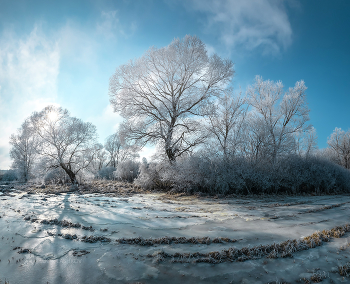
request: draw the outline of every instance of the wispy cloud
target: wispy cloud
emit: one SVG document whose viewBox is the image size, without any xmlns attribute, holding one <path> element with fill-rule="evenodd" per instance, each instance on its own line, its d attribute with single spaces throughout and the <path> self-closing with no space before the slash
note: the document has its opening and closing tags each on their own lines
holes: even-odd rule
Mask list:
<svg viewBox="0 0 350 284">
<path fill-rule="evenodd" d="M 113 11 L 107 11 L 109 12 L 102 11 L 101 14 L 101 19 L 97 22 L 96 27 L 96 31 L 100 34 L 104 35 L 107 38 L 114 38 L 119 30 L 119 20 L 117 17 L 117 11 L 115 10 Z"/>
<path fill-rule="evenodd" d="M 135 21 L 132 21 L 128 26 L 124 25 L 121 24 L 118 17 L 118 12 L 117 10 L 113 10 L 111 11 L 102 11 L 101 14 L 100 18 L 97 22 L 96 27 L 96 32 L 99 34 L 103 35 L 105 38 L 110 39 L 117 39 L 117 35 L 122 35 L 124 37 L 128 37 L 133 35 L 137 29 L 137 25 Z"/>
<path fill-rule="evenodd" d="M 263 54 L 279 53 L 290 45 L 292 41 L 292 28 L 285 9 L 284 1 L 274 0 L 229 0 L 225 1 L 205 0 L 191 0 L 190 8 L 203 13 L 206 17 L 205 25 L 209 32 L 217 33 L 221 41 L 229 48 L 237 48 L 241 47 L 248 50 L 252 50 L 261 49 Z"/>
<path fill-rule="evenodd" d="M 92 36 L 90 32 L 82 27 L 78 24 L 72 21 L 68 21 L 61 28 L 54 33 L 55 39 L 56 37 L 62 59 L 68 60 L 71 64 L 76 65 L 85 65 L 83 66 L 94 64 L 97 60 L 97 56 L 96 51 L 99 47 L 99 42 Z"/>
<path fill-rule="evenodd" d="M 35 27 L 29 35 L 19 40 L 13 32 L 4 32 L 0 44 L 0 169 L 8 168 L 10 164 L 10 159 L 8 155 L 9 149 L 9 137 L 33 111 L 37 111 L 48 105 L 56 102 L 57 92 L 57 79 L 59 71 L 59 65 L 60 55 L 58 46 L 56 42 L 48 40 L 40 31 L 40 27 Z"/>
</svg>

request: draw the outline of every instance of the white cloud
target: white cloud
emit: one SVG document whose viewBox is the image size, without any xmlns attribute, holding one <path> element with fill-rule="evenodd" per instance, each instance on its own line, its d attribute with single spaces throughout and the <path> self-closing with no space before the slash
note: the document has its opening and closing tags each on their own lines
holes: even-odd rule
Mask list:
<svg viewBox="0 0 350 284">
<path fill-rule="evenodd" d="M 101 20 L 97 23 L 96 27 L 96 31 L 101 34 L 108 38 L 114 38 L 119 28 L 119 20 L 116 15 L 118 11 L 110 11 L 106 12 L 102 11 L 101 14 Z"/>
<path fill-rule="evenodd" d="M 128 26 L 124 25 L 122 25 L 119 21 L 118 15 L 118 11 L 116 10 L 112 10 L 114 11 L 102 11 L 101 14 L 100 18 L 96 25 L 96 30 L 97 34 L 101 34 L 102 35 L 108 39 L 116 39 L 119 34 L 123 36 L 124 37 L 128 37 L 132 35 L 136 32 L 137 28 L 137 25 L 135 21 L 131 22 Z"/>
<path fill-rule="evenodd" d="M 5 169 L 9 167 L 11 163 L 9 156 L 9 137 L 33 111 L 38 111 L 47 105 L 55 103 L 57 95 L 57 78 L 59 71 L 59 65 L 60 55 L 57 43 L 49 40 L 41 34 L 40 29 L 36 26 L 28 36 L 21 39 L 15 39 L 15 34 L 6 31 L 0 42 L 0 147 L 0 169 Z"/>
<path fill-rule="evenodd" d="M 66 59 L 70 64 L 77 65 L 82 65 L 84 66 L 89 65 L 93 65 L 97 60 L 97 55 L 96 51 L 99 47 L 99 43 L 89 32 L 84 29 L 80 27 L 75 23 L 71 21 L 67 21 L 67 23 L 55 33 L 55 36 L 58 40 L 58 44 L 60 52 L 62 58 Z"/>
<path fill-rule="evenodd" d="M 192 0 L 190 7 L 195 10 L 204 13 L 207 18 L 206 27 L 209 32 L 217 33 L 221 41 L 229 48 L 234 48 L 241 47 L 248 50 L 253 50 L 261 47 L 263 54 L 274 53 L 278 53 L 289 46 L 292 40 L 292 29 L 284 5 L 284 1 L 272 0 L 229 0 L 225 1 L 205 0 Z"/>
</svg>

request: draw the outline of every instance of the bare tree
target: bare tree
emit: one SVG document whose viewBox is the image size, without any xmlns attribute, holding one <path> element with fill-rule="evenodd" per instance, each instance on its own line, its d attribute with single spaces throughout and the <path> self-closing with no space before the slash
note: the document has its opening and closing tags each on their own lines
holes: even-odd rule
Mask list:
<svg viewBox="0 0 350 284">
<path fill-rule="evenodd" d="M 208 125 L 207 129 L 214 139 L 218 144 L 219 152 L 222 153 L 225 159 L 229 156 L 235 155 L 238 150 L 238 148 L 243 142 L 243 137 L 242 133 L 246 115 L 247 108 L 243 108 L 246 101 L 240 94 L 234 97 L 227 94 L 226 95 L 218 99 L 217 103 L 212 105 L 213 111 L 208 113 L 210 114 L 207 117 Z"/>
<path fill-rule="evenodd" d="M 262 126 L 265 136 L 265 146 L 269 148 L 270 154 L 269 154 L 272 164 L 275 164 L 277 157 L 282 154 L 286 154 L 291 151 L 295 151 L 295 140 L 293 136 L 297 133 L 305 131 L 310 127 L 305 124 L 309 119 L 309 110 L 306 101 L 306 87 L 303 81 L 296 82 L 295 87 L 290 89 L 286 92 L 283 91 L 283 85 L 281 81 L 275 82 L 269 80 L 265 81 L 259 76 L 257 76 L 253 85 L 248 87 L 247 94 L 250 104 L 253 108 L 259 122 Z"/>
<path fill-rule="evenodd" d="M 296 151 L 299 156 L 305 156 L 307 157 L 314 153 L 317 148 L 317 138 L 316 129 L 312 126 L 308 131 L 296 133 L 295 138 L 296 136 Z"/>
<path fill-rule="evenodd" d="M 97 174 L 100 170 L 108 165 L 108 153 L 104 148 L 102 144 L 99 143 L 94 145 L 94 150 L 92 151 L 93 155 L 91 162 L 88 168 L 89 171 L 95 175 L 97 175 Z"/>
<path fill-rule="evenodd" d="M 138 153 L 139 149 L 140 148 L 136 145 L 129 145 L 125 140 L 120 137 L 120 134 L 121 133 L 117 132 L 107 137 L 105 144 L 105 148 L 109 155 L 109 160 L 107 164 L 107 166 L 117 168 L 118 163 L 129 159 L 132 160 L 139 157 Z"/>
<path fill-rule="evenodd" d="M 37 152 L 47 161 L 46 163 L 49 168 L 56 168 L 61 167 L 67 174 L 73 184 L 77 183 L 76 175 L 82 170 L 88 167 L 93 159 L 95 153 L 96 147 L 94 147 L 97 135 L 95 126 L 90 123 L 86 123 L 77 118 L 70 116 L 68 111 L 60 107 L 48 106 L 38 113 L 34 113 L 30 118 L 34 130 L 40 142 L 40 146 Z"/>
<path fill-rule="evenodd" d="M 269 145 L 268 132 L 264 123 L 264 122 L 257 113 L 253 111 L 248 113 L 245 122 L 245 126 L 244 141 L 242 149 L 246 158 L 252 162 L 259 162 L 263 160 L 266 161 L 271 151 Z"/>
<path fill-rule="evenodd" d="M 336 157 L 336 162 L 338 163 L 347 169 L 350 169 L 350 129 L 346 132 L 340 128 L 335 128 L 335 129 L 329 138 L 327 142 L 330 148 L 334 153 Z"/>
<path fill-rule="evenodd" d="M 27 119 L 18 130 L 16 134 L 12 134 L 10 138 L 10 143 L 12 147 L 10 151 L 10 155 L 13 160 L 12 168 L 16 170 L 19 176 L 19 179 L 27 182 L 33 174 L 33 167 L 38 156 L 37 152 L 39 143 L 38 144 L 38 140 L 34 134 L 33 127 Z"/>
<path fill-rule="evenodd" d="M 183 40 L 175 39 L 169 46 L 159 49 L 152 47 L 140 58 L 118 67 L 115 73 L 111 78 L 109 91 L 111 103 L 115 111 L 120 113 L 126 120 L 121 131 L 128 134 L 128 139 L 137 140 L 143 147 L 146 143 L 161 144 L 170 161 L 174 161 L 177 157 L 203 142 L 200 129 L 200 123 L 197 118 L 206 115 L 204 108 L 210 102 L 212 97 L 221 94 L 234 75 L 233 64 L 230 60 L 223 60 L 217 55 L 208 56 L 203 42 L 195 36 L 186 36 Z"/>
<path fill-rule="evenodd" d="M 105 148 L 109 155 L 108 167 L 109 166 L 116 168 L 117 165 L 119 161 L 121 149 L 122 149 L 122 144 L 119 137 L 119 133 L 115 133 L 107 137 L 105 144 Z"/>
</svg>

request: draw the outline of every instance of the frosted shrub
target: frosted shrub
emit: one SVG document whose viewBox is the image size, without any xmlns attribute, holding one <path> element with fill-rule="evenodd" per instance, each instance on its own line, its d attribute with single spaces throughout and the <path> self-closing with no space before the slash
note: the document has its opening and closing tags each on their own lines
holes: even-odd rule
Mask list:
<svg viewBox="0 0 350 284">
<path fill-rule="evenodd" d="M 112 167 L 103 167 L 98 173 L 97 177 L 103 179 L 105 179 L 110 180 L 114 178 L 114 173 L 116 170 L 116 168 Z"/>
<path fill-rule="evenodd" d="M 226 160 L 218 158 L 212 159 L 194 156 L 178 159 L 176 163 L 172 164 L 168 162 L 154 163 L 147 165 L 142 165 L 138 179 L 134 182 L 143 187 L 149 189 L 157 189 L 193 192 L 199 191 L 211 194 L 267 194 L 290 193 L 294 194 L 309 193 L 317 193 L 315 194 L 327 193 L 350 192 L 350 172 L 343 168 L 329 161 L 315 157 L 303 157 L 290 155 L 281 159 L 273 166 L 262 163 L 253 163 L 243 159 L 238 159 Z"/>
<path fill-rule="evenodd" d="M 294 193 L 310 192 L 323 193 L 350 192 L 350 172 L 347 170 L 329 161 L 315 157 L 305 157 L 291 156 L 283 161 L 279 161 L 279 166 L 276 175 L 279 179 L 275 181 L 276 185 L 282 190 Z"/>
<path fill-rule="evenodd" d="M 67 174 L 61 169 L 59 168 L 55 168 L 57 169 L 53 169 L 46 173 L 46 174 L 44 177 L 44 183 L 47 184 L 62 184 L 67 183 L 69 182 L 69 178 Z"/>
<path fill-rule="evenodd" d="M 205 158 L 195 157 L 189 157 L 177 163 L 176 170 L 174 173 L 176 188 L 188 191 L 198 191 L 214 193 L 225 194 L 237 188 L 242 188 L 242 181 L 238 175 L 230 168 L 228 164 L 218 162 L 218 160 L 214 161 Z"/>
<path fill-rule="evenodd" d="M 0 176 L 0 180 L 5 181 L 14 181 L 18 179 L 18 175 L 16 171 L 14 170 L 7 170 L 6 172 L 1 175 Z"/>
<path fill-rule="evenodd" d="M 161 162 L 157 163 L 149 163 L 151 164 L 142 163 L 140 166 L 140 170 L 138 178 L 135 180 L 135 184 L 149 190 L 155 189 L 170 190 L 172 187 L 174 180 L 175 179 L 170 176 L 175 172 L 169 162 Z"/>
<path fill-rule="evenodd" d="M 117 166 L 117 168 L 115 172 L 114 171 L 114 175 L 116 178 L 124 181 L 133 182 L 137 176 L 138 176 L 139 172 L 140 163 L 132 160 L 125 160 L 127 161 L 120 162 Z"/>
</svg>

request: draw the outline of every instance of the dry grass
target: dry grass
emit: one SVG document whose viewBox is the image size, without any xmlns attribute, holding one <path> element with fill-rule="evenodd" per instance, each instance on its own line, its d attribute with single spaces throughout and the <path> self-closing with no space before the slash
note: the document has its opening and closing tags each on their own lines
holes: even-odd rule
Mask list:
<svg viewBox="0 0 350 284">
<path fill-rule="evenodd" d="M 80 228 L 84 230 L 95 231 L 92 226 L 84 226 L 79 223 L 73 223 L 69 221 L 65 220 L 58 221 L 58 219 L 46 219 L 40 220 L 34 216 L 26 216 L 23 218 L 25 221 L 29 221 L 33 223 L 36 222 L 38 222 L 45 225 L 54 225 L 66 228 Z"/>
<path fill-rule="evenodd" d="M 341 276 L 344 276 L 349 277 L 350 275 L 350 262 L 346 263 L 345 265 L 341 266 L 338 267 L 338 271 Z"/>
<path fill-rule="evenodd" d="M 344 203 L 335 204 L 333 205 L 325 206 L 318 208 L 312 209 L 302 212 L 298 213 L 301 214 L 308 213 L 312 213 L 321 211 L 330 209 L 334 208 L 339 207 L 347 203 L 348 202 L 344 202 Z"/>
<path fill-rule="evenodd" d="M 58 194 L 72 192 L 72 191 L 77 194 L 92 194 L 94 193 L 109 194 L 117 196 L 129 196 L 138 193 L 146 193 L 150 191 L 143 190 L 141 187 L 125 182 L 108 180 L 94 180 L 81 184 L 75 188 L 70 185 L 61 185 L 49 184 L 45 185 L 31 184 L 30 183 L 24 184 L 16 184 L 12 185 L 14 188 L 25 191 L 29 194 Z"/>
<path fill-rule="evenodd" d="M 223 238 L 221 237 L 212 239 L 208 237 L 201 237 L 203 238 L 195 237 L 190 238 L 180 237 L 166 237 L 168 236 L 160 238 L 152 239 L 154 238 L 145 239 L 141 237 L 135 238 L 125 238 L 117 239 L 116 242 L 123 244 L 129 244 L 147 246 L 151 246 L 155 244 L 204 244 L 209 245 L 212 243 L 233 243 L 237 241 L 238 240 L 227 238 Z"/>
<path fill-rule="evenodd" d="M 323 242 L 327 242 L 332 238 L 341 238 L 345 233 L 350 231 L 350 223 L 343 226 L 338 226 L 329 230 L 324 230 L 321 232 L 316 232 L 311 235 L 306 237 L 301 240 L 289 240 L 279 243 L 274 243 L 270 245 L 261 245 L 253 247 L 246 247 L 239 249 L 231 248 L 220 251 L 216 251 L 207 253 L 196 252 L 192 253 L 179 253 L 169 254 L 163 251 L 159 251 L 155 253 L 147 255 L 149 257 L 153 257 L 157 262 L 165 260 L 167 258 L 171 258 L 171 262 L 181 262 L 179 263 L 190 262 L 198 263 L 202 262 L 215 264 L 225 262 L 233 262 L 237 261 L 242 262 L 247 260 L 258 259 L 264 257 L 270 258 L 287 257 L 293 257 L 293 253 L 317 247 L 323 244 Z"/>
</svg>

